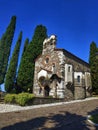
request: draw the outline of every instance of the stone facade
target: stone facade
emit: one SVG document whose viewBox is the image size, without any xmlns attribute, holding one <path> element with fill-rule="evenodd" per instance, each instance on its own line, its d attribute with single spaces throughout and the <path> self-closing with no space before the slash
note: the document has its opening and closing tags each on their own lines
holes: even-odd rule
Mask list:
<svg viewBox="0 0 98 130">
<path fill-rule="evenodd" d="M 91 84 L 90 71 L 89 64 L 82 60 L 66 50 L 62 49 L 57 49 L 56 46 L 56 40 L 57 40 L 55 35 L 52 35 L 51 37 L 44 40 L 43 45 L 43 50 L 41 55 L 36 59 L 35 64 L 34 83 L 33 89 L 33 93 L 37 96 L 43 97 L 46 96 L 50 96 L 58 98 L 65 98 L 69 100 L 76 99 L 82 99 L 91 96 L 91 88 L 92 90 Z"/>
</svg>

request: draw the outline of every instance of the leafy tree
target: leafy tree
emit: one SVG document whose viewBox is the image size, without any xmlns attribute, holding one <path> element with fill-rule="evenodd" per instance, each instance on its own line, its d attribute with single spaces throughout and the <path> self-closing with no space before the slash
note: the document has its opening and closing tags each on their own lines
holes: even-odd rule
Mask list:
<svg viewBox="0 0 98 130">
<path fill-rule="evenodd" d="M 32 40 L 28 46 L 24 54 L 23 58 L 21 62 L 20 70 L 18 74 L 17 82 L 18 86 L 19 87 L 23 90 L 21 91 L 28 92 L 32 92 L 33 85 L 34 71 L 35 60 L 37 57 L 37 56 L 41 54 L 43 46 L 43 41 L 47 36 L 47 30 L 45 26 L 39 25 L 35 28 L 34 36 L 33 36 Z"/>
<path fill-rule="evenodd" d="M 91 75 L 92 85 L 93 92 L 98 93 L 98 61 L 96 53 L 97 55 L 97 47 L 95 42 L 92 42 L 90 45 L 90 51 L 89 62 L 91 71 Z"/>
<path fill-rule="evenodd" d="M 16 87 L 15 89 L 16 85 L 15 87 L 16 77 L 17 72 L 18 60 L 19 52 L 21 44 L 22 36 L 22 32 L 20 32 L 16 45 L 14 50 L 12 56 L 8 69 L 7 74 L 6 72 L 5 85 L 5 89 L 8 93 L 12 93 L 15 92 L 16 94 Z"/>
<path fill-rule="evenodd" d="M 6 31 L 2 36 L 0 40 L 0 84 L 4 83 L 4 80 L 7 69 L 8 63 L 10 52 L 10 50 L 13 38 L 15 30 L 16 22 L 16 16 L 12 16 L 10 23 L 7 28 Z"/>
</svg>

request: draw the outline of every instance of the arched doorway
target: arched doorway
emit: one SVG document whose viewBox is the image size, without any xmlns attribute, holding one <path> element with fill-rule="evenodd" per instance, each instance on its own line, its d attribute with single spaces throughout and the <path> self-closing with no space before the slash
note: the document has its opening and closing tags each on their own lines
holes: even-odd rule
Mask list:
<svg viewBox="0 0 98 130">
<path fill-rule="evenodd" d="M 44 95 L 45 97 L 49 96 L 50 88 L 47 84 L 44 88 Z"/>
</svg>

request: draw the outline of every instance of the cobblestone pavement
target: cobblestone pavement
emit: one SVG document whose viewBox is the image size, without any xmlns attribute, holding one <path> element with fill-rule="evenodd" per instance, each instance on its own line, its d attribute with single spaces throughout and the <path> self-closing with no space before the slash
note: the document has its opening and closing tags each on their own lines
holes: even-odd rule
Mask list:
<svg viewBox="0 0 98 130">
<path fill-rule="evenodd" d="M 87 120 L 87 115 L 98 112 L 98 99 L 93 99 L 89 100 L 83 101 L 82 102 L 80 101 L 67 104 L 58 105 L 48 106 L 50 105 L 43 107 L 26 110 L 22 111 L 24 110 L 10 112 L 4 113 L 0 113 L 0 130 L 98 130 L 98 127 L 96 127 L 90 124 Z"/>
</svg>

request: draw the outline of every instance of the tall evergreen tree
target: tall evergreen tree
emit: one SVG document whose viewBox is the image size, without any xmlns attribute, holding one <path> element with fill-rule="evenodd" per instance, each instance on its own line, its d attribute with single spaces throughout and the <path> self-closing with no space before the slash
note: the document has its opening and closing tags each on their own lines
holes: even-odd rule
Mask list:
<svg viewBox="0 0 98 130">
<path fill-rule="evenodd" d="M 16 16 L 12 16 L 10 23 L 7 28 L 6 31 L 2 36 L 0 40 L 0 84 L 4 83 L 4 80 L 7 69 L 8 63 L 10 52 L 10 50 L 13 38 L 15 30 L 16 22 Z"/>
<path fill-rule="evenodd" d="M 35 28 L 35 30 L 34 35 L 31 42 L 30 43 L 27 48 L 24 54 L 24 56 L 22 60 L 21 67 L 20 65 L 20 70 L 18 74 L 17 82 L 18 86 L 22 88 L 22 91 L 28 92 L 32 92 L 33 85 L 34 71 L 35 60 L 37 57 L 37 56 L 41 54 L 43 46 L 43 41 L 47 36 L 47 30 L 45 26 L 39 25 Z"/>
<path fill-rule="evenodd" d="M 24 62 L 23 61 L 25 57 L 25 55 L 24 55 L 27 48 L 29 44 L 29 39 L 27 38 L 24 43 L 24 47 L 21 59 L 18 71 L 17 80 L 16 82 L 18 81 L 22 74 L 22 67 L 24 67 Z M 22 90 L 23 89 L 19 86 L 18 86 L 17 82 L 16 85 L 17 83 L 18 92 L 21 92 Z M 21 80 L 21 82 L 22 82 L 22 81 Z"/>
<path fill-rule="evenodd" d="M 6 72 L 5 85 L 5 90 L 9 93 L 13 92 L 13 91 L 17 92 L 14 90 L 16 90 L 15 86 L 16 78 L 17 71 L 18 61 L 19 52 L 21 44 L 22 36 L 22 32 L 20 32 L 16 45 L 14 50 L 12 56 L 8 69 L 7 74 Z"/>
<path fill-rule="evenodd" d="M 96 53 L 97 55 L 97 47 L 95 42 L 92 42 L 90 45 L 90 51 L 89 62 L 91 71 L 91 75 L 92 85 L 93 92 L 97 93 L 98 89 L 98 68 L 97 70 L 98 66 L 98 61 Z"/>
<path fill-rule="evenodd" d="M 22 57 L 23 59 L 23 56 L 29 44 L 29 39 L 27 37 L 24 44 L 24 47 Z M 21 58 L 21 60 L 22 60 L 22 59 Z"/>
<path fill-rule="evenodd" d="M 98 93 L 98 49 L 97 47 L 96 56 L 96 82 L 95 91 L 97 95 Z"/>
</svg>

